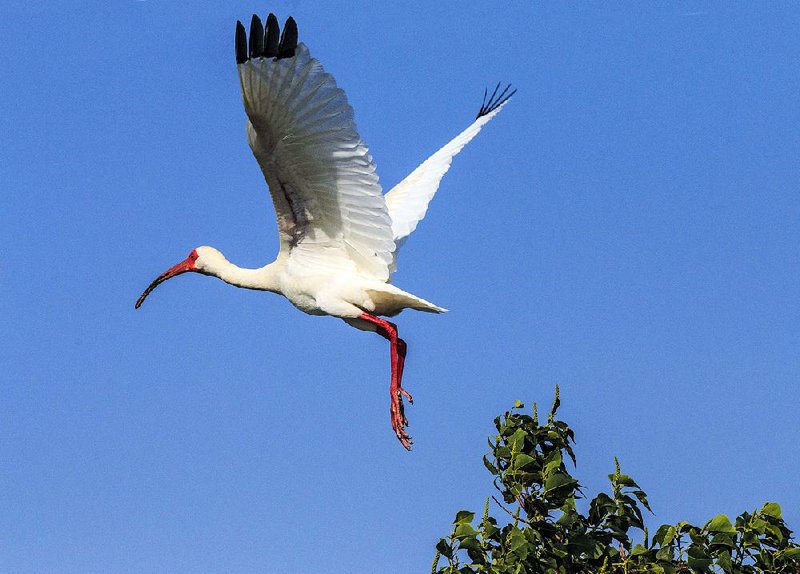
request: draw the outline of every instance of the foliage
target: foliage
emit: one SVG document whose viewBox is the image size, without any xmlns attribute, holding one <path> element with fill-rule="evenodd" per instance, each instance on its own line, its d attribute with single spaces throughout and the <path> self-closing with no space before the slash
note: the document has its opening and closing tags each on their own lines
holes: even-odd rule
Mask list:
<svg viewBox="0 0 800 574">
<path fill-rule="evenodd" d="M 557 387 L 556 397 L 545 424 L 540 424 L 535 403 L 531 416 L 522 412 L 523 406 L 518 400 L 512 410 L 495 419 L 497 434 L 489 439 L 490 453 L 484 457 L 484 464 L 492 475 L 501 500 L 493 496 L 495 504 L 508 515 L 503 524 L 490 514 L 488 498 L 481 519 L 476 522 L 474 512 L 458 511 L 451 534 L 437 542 L 432 574 L 492 573 L 496 574 L 573 573 L 684 573 L 719 572 L 740 574 L 765 572 L 800 574 L 800 547 L 791 540 L 791 533 L 784 523 L 778 503 L 765 503 L 759 511 L 743 513 L 733 522 L 722 513 L 699 527 L 684 521 L 659 527 L 651 539 L 643 521 L 642 508 L 650 510 L 646 494 L 630 476 L 621 473 L 617 460 L 614 474 L 609 475 L 611 493 L 599 493 L 589 504 L 586 515 L 579 511 L 575 501 L 584 497 L 579 482 L 566 470 L 565 455 L 575 464 L 574 433 L 567 424 L 554 416 L 560 404 Z M 640 533 L 641 542 L 634 544 L 630 531 Z"/>
</svg>

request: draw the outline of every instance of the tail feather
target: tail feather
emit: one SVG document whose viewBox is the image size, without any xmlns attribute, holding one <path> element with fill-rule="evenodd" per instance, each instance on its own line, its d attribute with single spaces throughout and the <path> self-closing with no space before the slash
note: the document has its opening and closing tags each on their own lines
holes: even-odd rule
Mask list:
<svg viewBox="0 0 800 574">
<path fill-rule="evenodd" d="M 435 313 L 442 313 L 447 312 L 447 309 L 436 305 L 426 300 L 401 290 L 391 285 L 387 284 L 378 289 L 368 289 L 367 291 L 375 306 L 375 313 L 386 316 L 393 316 L 398 314 L 404 309 L 408 308 L 420 311 Z"/>
</svg>

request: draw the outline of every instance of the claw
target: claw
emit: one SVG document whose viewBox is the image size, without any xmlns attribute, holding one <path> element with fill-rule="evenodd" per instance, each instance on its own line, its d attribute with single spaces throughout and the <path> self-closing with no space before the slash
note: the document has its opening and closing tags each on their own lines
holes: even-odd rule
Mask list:
<svg viewBox="0 0 800 574">
<path fill-rule="evenodd" d="M 402 400 L 402 393 L 399 389 L 392 397 L 390 411 L 392 427 L 398 439 L 406 450 L 411 450 L 412 440 L 404 428 L 408 426 L 408 421 L 404 413 L 404 408 Z"/>
</svg>

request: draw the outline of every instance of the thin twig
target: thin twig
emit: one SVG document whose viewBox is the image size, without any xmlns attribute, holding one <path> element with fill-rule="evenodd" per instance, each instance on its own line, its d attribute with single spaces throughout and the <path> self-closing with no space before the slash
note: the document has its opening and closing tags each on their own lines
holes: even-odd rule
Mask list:
<svg viewBox="0 0 800 574">
<path fill-rule="evenodd" d="M 515 513 L 512 512 L 507 508 L 492 494 L 492 498 L 500 508 L 510 515 L 514 520 L 521 521 L 531 526 L 531 522 L 528 520 L 519 516 L 519 510 Z"/>
</svg>

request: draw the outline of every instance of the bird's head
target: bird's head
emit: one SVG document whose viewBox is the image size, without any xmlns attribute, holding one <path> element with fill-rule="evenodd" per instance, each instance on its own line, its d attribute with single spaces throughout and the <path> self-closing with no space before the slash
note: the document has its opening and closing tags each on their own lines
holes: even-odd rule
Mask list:
<svg viewBox="0 0 800 574">
<path fill-rule="evenodd" d="M 217 276 L 220 268 L 227 261 L 220 251 L 212 247 L 206 246 L 201 246 L 193 250 L 186 259 L 176 264 L 160 275 L 149 285 L 136 302 L 135 307 L 137 309 L 141 306 L 145 299 L 158 285 L 171 278 L 187 272 L 194 272 L 209 275 Z"/>
</svg>

